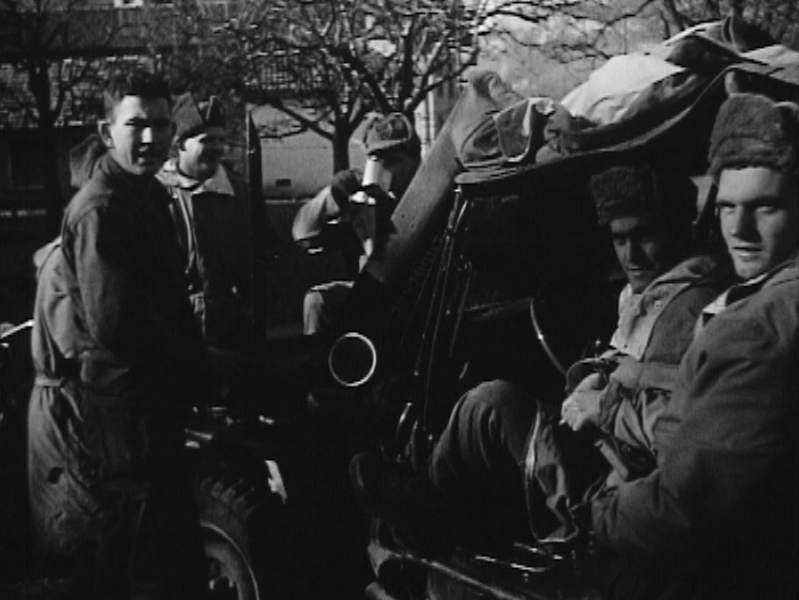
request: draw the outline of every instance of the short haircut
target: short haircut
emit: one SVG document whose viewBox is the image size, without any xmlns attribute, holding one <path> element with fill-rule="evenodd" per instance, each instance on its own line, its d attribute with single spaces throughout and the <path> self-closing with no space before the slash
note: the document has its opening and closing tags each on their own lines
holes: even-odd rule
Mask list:
<svg viewBox="0 0 799 600">
<path fill-rule="evenodd" d="M 113 75 L 106 86 L 104 93 L 104 107 L 105 117 L 110 119 L 113 115 L 114 108 L 127 96 L 136 96 L 147 100 L 166 99 L 171 109 L 172 101 L 168 85 L 162 77 L 143 69 L 134 69 L 127 71 L 121 71 Z"/>
</svg>

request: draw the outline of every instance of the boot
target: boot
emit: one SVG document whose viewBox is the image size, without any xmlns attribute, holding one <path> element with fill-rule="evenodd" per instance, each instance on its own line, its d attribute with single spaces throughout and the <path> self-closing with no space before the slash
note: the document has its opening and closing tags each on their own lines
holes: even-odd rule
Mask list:
<svg viewBox="0 0 799 600">
<path fill-rule="evenodd" d="M 449 553 L 455 546 L 448 524 L 447 505 L 444 495 L 436 489 L 426 470 L 415 472 L 394 461 L 389 461 L 374 453 L 364 453 L 354 456 L 350 464 L 350 474 L 354 490 L 362 506 L 374 516 L 382 519 L 390 526 L 395 540 L 406 549 L 426 555 Z"/>
</svg>

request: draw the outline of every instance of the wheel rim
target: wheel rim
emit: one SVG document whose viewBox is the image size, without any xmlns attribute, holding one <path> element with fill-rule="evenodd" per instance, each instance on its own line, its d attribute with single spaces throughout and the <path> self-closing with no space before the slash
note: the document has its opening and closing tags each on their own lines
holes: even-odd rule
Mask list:
<svg viewBox="0 0 799 600">
<path fill-rule="evenodd" d="M 229 535 L 213 524 L 203 521 L 202 525 L 204 547 L 209 570 L 209 585 L 210 597 L 214 600 L 260 600 L 260 596 L 256 578 L 252 567 L 241 549 Z"/>
</svg>

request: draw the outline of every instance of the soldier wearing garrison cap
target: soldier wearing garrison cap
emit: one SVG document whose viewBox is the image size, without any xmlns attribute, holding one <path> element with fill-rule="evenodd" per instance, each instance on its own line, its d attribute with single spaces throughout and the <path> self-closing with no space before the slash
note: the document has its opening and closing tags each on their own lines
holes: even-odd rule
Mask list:
<svg viewBox="0 0 799 600">
<path fill-rule="evenodd" d="M 360 131 L 359 139 L 367 154 L 367 160 L 363 172 L 357 169 L 344 170 L 335 174 L 330 185 L 324 188 L 298 211 L 292 227 L 292 237 L 309 252 L 324 250 L 343 250 L 347 277 L 353 278 L 382 240 L 393 209 L 413 178 L 420 163 L 420 141 L 410 120 L 403 113 L 370 114 Z M 315 286 L 305 295 L 303 308 L 305 333 L 314 333 L 329 323 L 332 311 L 343 303 L 352 285 L 351 280 L 329 282 Z M 328 224 L 334 220 L 346 221 L 350 226 L 346 228 L 329 228 Z"/>
<path fill-rule="evenodd" d="M 799 579 L 794 568 L 799 560 L 799 484 L 797 432 L 799 428 L 799 376 L 799 188 L 797 178 L 797 105 L 754 94 L 735 94 L 719 110 L 710 140 L 709 171 L 717 183 L 716 205 L 721 231 L 739 280 L 703 311 L 698 332 L 680 365 L 678 384 L 656 427 L 657 468 L 646 477 L 605 490 L 591 505 L 595 539 L 619 561 L 606 595 L 621 598 L 754 598 L 785 599 L 799 597 Z"/>
<path fill-rule="evenodd" d="M 225 129 L 227 125 L 226 120 L 220 100 L 215 96 L 211 96 L 208 100 L 198 102 L 192 94 L 186 93 L 176 98 L 173 113 L 176 128 L 174 138 L 179 141 L 195 136 L 209 128 L 214 127 Z"/>
<path fill-rule="evenodd" d="M 253 332 L 253 311 L 265 311 L 267 306 L 254 305 L 253 282 L 264 282 L 268 266 L 268 256 L 265 245 L 268 227 L 265 208 L 254 213 L 243 181 L 221 164 L 226 145 L 226 120 L 220 100 L 213 95 L 206 101 L 199 101 L 190 92 L 176 98 L 172 114 L 175 124 L 174 145 L 177 156 L 165 164 L 158 177 L 173 199 L 171 210 L 185 258 L 185 266 L 190 282 L 188 293 L 209 345 L 240 351 L 247 350 L 265 338 L 265 332 Z"/>
</svg>

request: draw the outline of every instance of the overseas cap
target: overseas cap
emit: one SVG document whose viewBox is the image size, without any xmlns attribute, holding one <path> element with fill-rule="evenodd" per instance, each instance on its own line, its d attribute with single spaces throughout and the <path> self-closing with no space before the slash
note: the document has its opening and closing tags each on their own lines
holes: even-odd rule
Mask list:
<svg viewBox="0 0 799 600">
<path fill-rule="evenodd" d="M 172 116 L 176 126 L 175 138 L 179 141 L 197 135 L 209 127 L 226 127 L 226 122 L 220 100 L 215 96 L 211 96 L 208 101 L 197 102 L 191 93 L 186 93 L 177 97 L 174 104 Z"/>
<path fill-rule="evenodd" d="M 385 115 L 373 114 L 369 117 L 363 130 L 362 142 L 368 154 L 399 149 L 413 153 L 419 153 L 419 141 L 411 122 L 404 114 L 396 112 Z"/>
<path fill-rule="evenodd" d="M 711 136 L 709 155 L 709 174 L 716 176 L 724 169 L 738 169 L 746 167 L 765 167 L 777 170 L 788 170 L 796 167 L 797 119 L 799 112 L 797 104 L 789 102 L 776 102 L 765 96 L 757 94 L 736 94 L 727 99 L 719 110 Z"/>
</svg>

